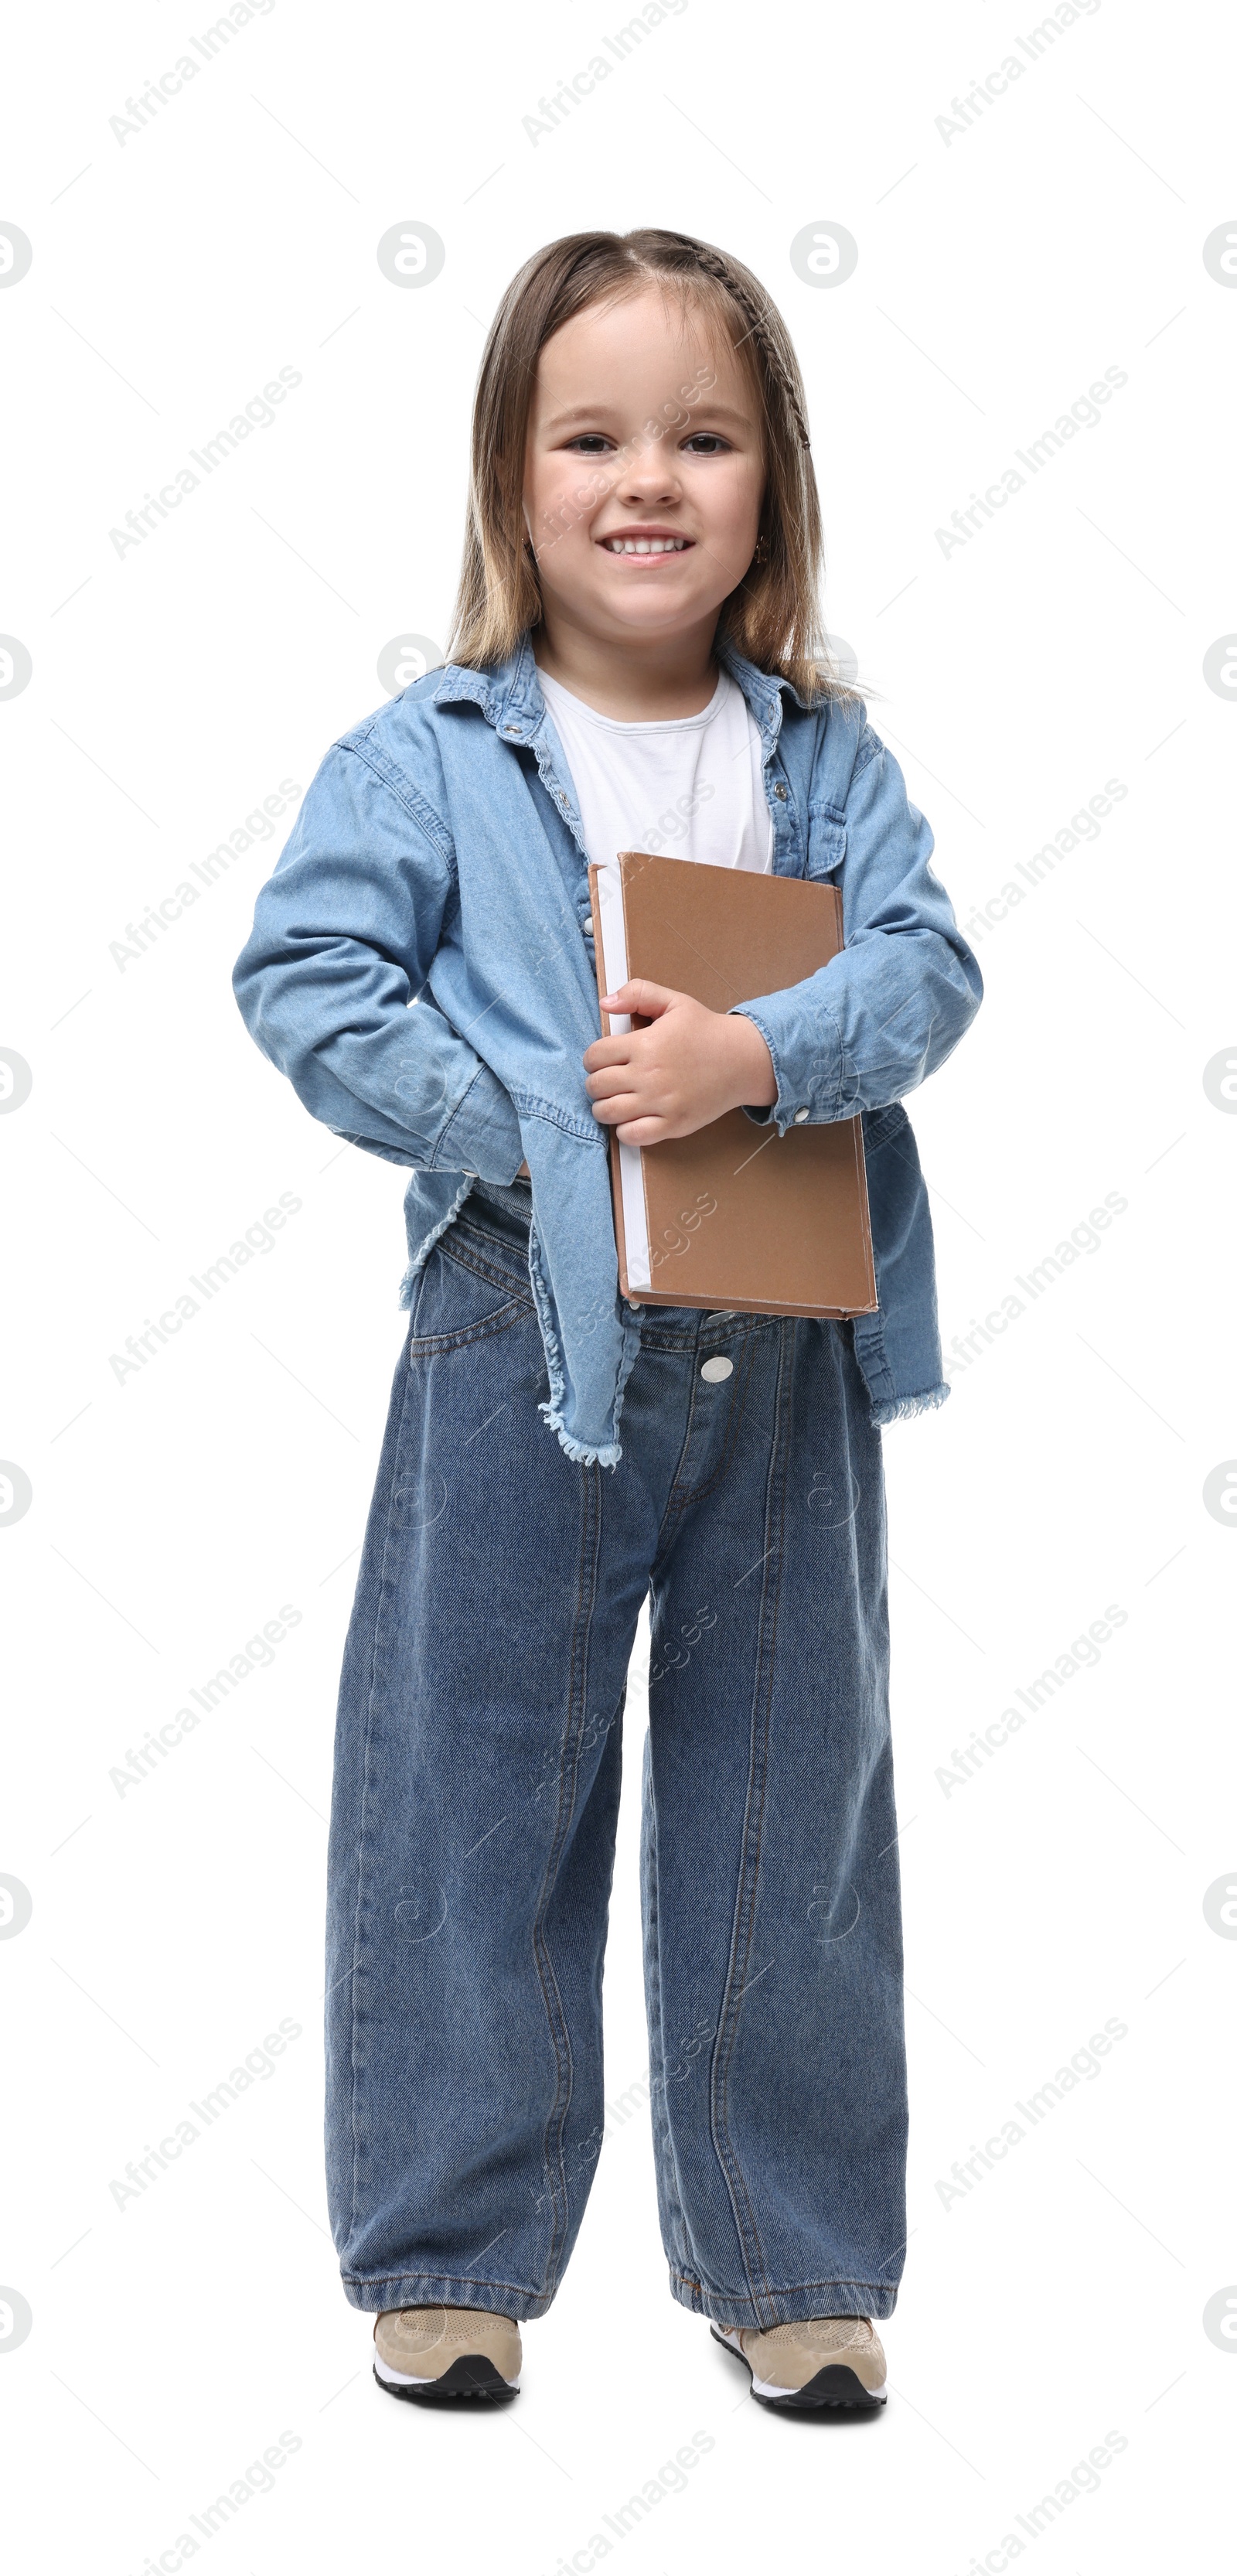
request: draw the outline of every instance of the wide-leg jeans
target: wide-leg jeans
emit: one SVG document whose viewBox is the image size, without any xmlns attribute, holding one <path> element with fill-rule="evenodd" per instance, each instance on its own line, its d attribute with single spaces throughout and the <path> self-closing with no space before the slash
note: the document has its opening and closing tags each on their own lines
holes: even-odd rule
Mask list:
<svg viewBox="0 0 1237 2576">
<path fill-rule="evenodd" d="M 617 1468 L 573 1463 L 538 1412 L 549 1384 L 528 1267 L 528 1192 L 477 1188 L 426 1259 L 398 1366 L 340 1683 L 330 1847 L 327 1995 L 327 2162 L 332 2224 L 348 2299 L 366 2311 L 440 2302 L 535 2318 L 551 2303 L 580 2226 L 603 2132 L 602 1975 L 616 1830 L 626 1678 L 641 1604 L 651 1600 L 652 1654 L 643 1780 L 642 1900 L 652 2122 L 662 2236 L 676 2299 L 732 2327 L 893 2310 L 904 2257 L 906 2112 L 899 1880 L 889 1726 L 885 1516 L 881 1448 L 846 1323 L 644 1307 L 640 1351 L 626 1388 Z"/>
</svg>

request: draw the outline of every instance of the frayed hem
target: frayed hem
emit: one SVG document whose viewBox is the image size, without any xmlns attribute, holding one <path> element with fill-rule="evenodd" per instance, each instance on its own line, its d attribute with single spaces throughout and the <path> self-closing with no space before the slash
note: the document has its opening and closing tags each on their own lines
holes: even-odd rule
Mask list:
<svg viewBox="0 0 1237 2576">
<path fill-rule="evenodd" d="M 550 1388 L 550 1400 L 537 1406 L 550 1428 L 556 1432 L 561 1447 L 573 1463 L 616 1467 L 623 1453 L 616 1439 L 607 1445 L 589 1446 L 573 1438 L 565 1429 L 562 1410 L 568 1391 L 551 1298 L 541 1262 L 541 1253 L 534 1215 L 529 1238 L 529 1270 L 538 1314 Z M 612 1424 L 617 1431 L 617 1409 Z"/>
<path fill-rule="evenodd" d="M 617 1381 L 612 1422 L 617 1441 L 627 1386 L 641 1347 L 639 1323 L 623 1322 L 624 1345 Z M 621 1446 L 615 1446 L 614 1463 L 621 1457 Z"/>
<path fill-rule="evenodd" d="M 558 1411 L 567 1393 L 561 1352 L 555 1326 L 554 1312 L 541 1261 L 540 1245 L 534 1212 L 530 1222 L 528 1253 L 529 1272 L 538 1316 L 550 1390 L 550 1404 L 537 1408 L 549 1416 L 553 1427 L 560 1428 L 561 1416 Z"/>
<path fill-rule="evenodd" d="M 474 1184 L 475 1175 L 468 1174 L 464 1180 L 447 1214 L 420 1245 L 401 1282 L 398 1301 L 400 1309 L 406 1311 L 411 1307 L 416 1281 L 435 1245 L 455 1221 Z"/>
<path fill-rule="evenodd" d="M 595 1463 L 607 1467 L 616 1467 L 622 1456 L 621 1445 L 616 1442 L 605 1447 L 590 1447 L 573 1438 L 565 1429 L 561 1413 L 553 1400 L 538 1405 L 538 1411 L 545 1417 L 548 1427 L 556 1432 L 560 1445 L 568 1457 L 575 1463 L 590 1465 Z"/>
<path fill-rule="evenodd" d="M 951 1391 L 949 1384 L 941 1383 L 935 1387 L 916 1394 L 877 1401 L 872 1405 L 872 1418 L 878 1426 L 884 1427 L 896 1421 L 914 1418 L 925 1412 L 937 1409 L 946 1401 Z"/>
</svg>

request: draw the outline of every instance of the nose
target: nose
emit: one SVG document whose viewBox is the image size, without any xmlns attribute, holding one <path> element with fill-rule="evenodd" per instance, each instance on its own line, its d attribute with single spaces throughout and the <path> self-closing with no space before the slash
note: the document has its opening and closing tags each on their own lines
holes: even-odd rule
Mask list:
<svg viewBox="0 0 1237 2576">
<path fill-rule="evenodd" d="M 656 440 L 640 455 L 625 461 L 624 471 L 618 479 L 617 496 L 621 502 L 635 506 L 646 505 L 652 501 L 674 505 L 681 496 L 681 484 L 675 457 L 663 436 Z"/>
</svg>

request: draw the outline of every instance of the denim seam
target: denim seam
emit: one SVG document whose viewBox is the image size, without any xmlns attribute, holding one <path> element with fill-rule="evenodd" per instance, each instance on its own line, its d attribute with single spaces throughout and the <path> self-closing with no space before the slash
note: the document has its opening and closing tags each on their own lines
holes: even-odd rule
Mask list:
<svg viewBox="0 0 1237 2576">
<path fill-rule="evenodd" d="M 342 739 L 337 747 L 348 752 L 366 766 L 403 808 L 447 867 L 454 889 L 458 892 L 458 870 L 454 844 L 441 819 L 399 767 L 367 740 Z"/>
<path fill-rule="evenodd" d="M 715 2148 L 731 2201 L 753 2307 L 759 2316 L 762 2300 L 773 2297 L 751 2195 L 728 2133 L 728 2081 L 738 2034 L 739 2007 L 746 1982 L 754 1928 L 762 1842 L 783 1551 L 786 1492 L 786 1428 L 794 1369 L 794 1339 L 783 1326 L 766 1505 L 766 1531 L 776 1514 L 776 1532 L 766 1559 L 759 1614 L 757 1676 L 751 1718 L 748 1787 L 731 1953 L 711 2074 L 711 2115 Z M 753 2277 L 753 2263 L 759 2275 L 760 2288 Z"/>
<path fill-rule="evenodd" d="M 515 1248 L 510 1237 L 486 1225 L 478 1215 L 471 1209 L 456 1220 L 455 1230 L 459 1233 L 494 1246 L 499 1253 L 514 1253 Z M 496 1259 L 494 1267 L 503 1269 L 505 1279 L 513 1286 L 527 1287 L 531 1299 L 531 1287 L 526 1258 L 523 1265 L 512 1269 Z"/>
<path fill-rule="evenodd" d="M 523 1282 L 517 1282 L 511 1275 L 483 1260 L 470 1259 L 461 1252 L 448 1252 L 445 1243 L 443 1249 L 444 1257 L 452 1259 L 455 1265 L 486 1284 L 504 1293 L 507 1302 L 520 1302 L 529 1314 L 535 1314 L 534 1300 Z"/>
<path fill-rule="evenodd" d="M 661 2020 L 661 1965 L 659 1883 L 657 1856 L 656 1807 L 653 1795 L 650 1754 L 649 1794 L 653 1812 L 649 1833 L 651 1852 L 649 1867 L 649 1928 L 658 2015 L 657 2046 L 662 2061 L 656 2070 L 661 2085 L 653 2084 L 651 2092 L 659 2095 L 659 2105 L 650 2109 L 655 2163 L 660 2167 L 668 2196 L 678 2221 L 682 2245 L 689 2246 L 691 2234 L 680 2188 L 665 2078 Z M 652 2062 L 653 2042 L 650 2030 L 650 2057 Z M 650 2075 L 655 2071 L 651 2062 Z"/>
<path fill-rule="evenodd" d="M 667 1491 L 667 1501 L 658 1529 L 649 1564 L 649 1588 L 651 1599 L 650 1643 L 655 1632 L 657 1615 L 656 1584 L 662 1563 L 664 1550 L 675 1530 L 677 1519 L 672 1500 L 690 1443 L 695 1419 L 700 1382 L 699 1372 L 693 1371 L 687 1420 L 679 1453 Z"/>
<path fill-rule="evenodd" d="M 855 757 L 847 784 L 847 802 L 856 783 L 877 756 L 884 756 L 884 748 L 871 725 L 865 721 L 856 744 Z"/>
<path fill-rule="evenodd" d="M 627 1387 L 641 1348 L 639 1332 L 623 1321 L 623 1346 L 619 1367 L 612 1419 L 616 1446 L 621 1454 L 619 1435 Z"/>
<path fill-rule="evenodd" d="M 440 2282 L 487 2291 L 506 2292 L 531 2301 L 540 2315 L 549 2301 L 546 2294 L 529 2288 L 526 2284 L 500 2279 L 492 2279 L 473 2274 L 457 2275 L 445 2272 L 404 2271 L 375 2275 L 340 2270 L 343 2284 L 366 2291 L 402 2284 L 423 2285 Z M 405 2299 L 401 2304 L 411 2304 Z"/>
<path fill-rule="evenodd" d="M 581 1734 L 587 1707 L 587 1639 L 595 1600 L 600 1533 L 600 1496 L 596 1473 L 585 1478 L 575 1614 L 573 1625 L 569 1709 L 560 1755 L 558 1813 L 531 1933 L 534 1962 L 541 1989 L 556 2066 L 555 2096 L 546 2123 L 543 2145 L 544 2170 L 553 2218 L 545 2268 L 545 2296 L 552 2297 L 570 2218 L 570 2200 L 562 2141 L 574 2085 L 570 2035 L 545 1935 L 545 1919 L 557 1880 L 557 1870 L 575 1808 Z M 581 1628 L 586 1642 L 581 1655 Z"/>
<path fill-rule="evenodd" d="M 399 1304 L 402 1309 L 411 1309 L 419 1296 L 418 1280 L 423 1279 L 431 1254 L 442 1238 L 454 1224 L 473 1187 L 473 1179 L 466 1175 L 450 1209 L 419 1246 L 405 1271 L 400 1287 Z"/>
<path fill-rule="evenodd" d="M 484 1255 L 472 1252 L 460 1238 L 474 1234 L 474 1230 L 465 1220 L 462 1225 L 458 1222 L 453 1230 L 454 1240 L 444 1240 L 441 1246 L 443 1256 L 487 1281 L 522 1297 L 530 1311 L 534 1311 L 534 1303 L 526 1269 L 523 1275 Z M 498 1237 L 480 1238 L 497 1243 Z"/>
<path fill-rule="evenodd" d="M 519 1115 L 551 1124 L 590 1150 L 606 1150 L 608 1132 L 599 1122 L 591 1121 L 589 1128 L 571 1113 L 535 1095 L 513 1086 L 509 1094 Z"/>
<path fill-rule="evenodd" d="M 724 1446 L 720 1460 L 705 1483 L 684 1490 L 677 1501 L 679 1469 L 670 1490 L 663 1528 L 667 1522 L 678 1521 L 686 1510 L 712 1493 L 729 1471 L 742 1423 L 754 1364 L 753 1335 L 744 1338 L 742 1375 L 736 1388 L 732 1391 Z"/>
<path fill-rule="evenodd" d="M 801 2298 L 818 2291 L 855 2289 L 872 2295 L 873 2302 L 886 2299 L 899 2287 L 882 2281 L 843 2275 L 833 2275 L 823 2279 L 786 2282 L 770 2287 L 767 2296 L 778 2301 Z M 711 2299 L 718 2304 L 737 2306 L 744 2304 L 741 2294 L 711 2289 L 694 2274 L 685 2272 L 674 2263 L 668 2263 L 669 2279 L 701 2300 Z M 756 2331 L 769 2331 L 769 2325 L 757 2324 Z M 708 2315 L 712 2312 L 705 2307 L 702 2312 Z M 775 2318 L 774 2325 L 783 2321 Z M 847 2314 L 860 2312 L 842 2311 Z"/>
<path fill-rule="evenodd" d="M 416 1310 L 424 1289 L 426 1274 L 423 1268 L 415 1293 L 403 1358 L 404 1386 L 392 1465 L 391 1485 L 377 1581 L 370 1654 L 362 1760 L 361 1810 L 358 1837 L 356 1891 L 353 1937 L 353 1958 L 349 1985 L 351 2090 L 349 2112 L 352 2141 L 352 2191 L 348 2233 L 351 2240 L 357 2224 L 360 2141 L 358 2118 L 359 2071 L 357 2055 L 358 2023 L 356 1986 L 361 1964 L 361 1918 L 365 1879 L 367 1821 L 370 1793 L 370 1744 L 377 1687 L 378 1652 L 385 1598 L 388 1591 L 387 1570 L 391 1544 L 391 1518 L 399 1485 L 399 1463 L 412 1384 L 409 1355 Z"/>
<path fill-rule="evenodd" d="M 532 1317 L 532 1308 L 524 1300 L 511 1300 L 491 1317 L 451 1333 L 417 1338 L 410 1341 L 410 1357 L 418 1360 L 446 1355 L 497 1335 Z"/>
<path fill-rule="evenodd" d="M 781 1322 L 783 1318 L 752 1311 L 735 1313 L 724 1322 L 714 1322 L 715 1310 L 703 1309 L 693 1310 L 698 1316 L 697 1329 L 683 1328 L 677 1331 L 670 1328 L 638 1327 L 642 1349 L 681 1354 L 698 1348 L 702 1350 L 751 1339 L 757 1332 L 769 1330 Z"/>
<path fill-rule="evenodd" d="M 793 2296 L 820 2288 L 839 2287 L 869 2289 L 883 2291 L 889 2287 L 878 2280 L 855 2276 L 831 2275 L 821 2279 L 785 2282 L 773 2286 L 771 2295 L 778 2297 Z"/>
</svg>

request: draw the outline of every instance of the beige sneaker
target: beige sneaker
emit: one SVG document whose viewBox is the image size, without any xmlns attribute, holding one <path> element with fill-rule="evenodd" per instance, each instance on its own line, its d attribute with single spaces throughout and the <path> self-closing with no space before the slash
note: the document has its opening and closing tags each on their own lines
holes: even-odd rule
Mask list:
<svg viewBox="0 0 1237 2576">
<path fill-rule="evenodd" d="M 770 2330 L 711 2328 L 713 2336 L 747 2365 L 751 2376 L 751 2395 L 762 2403 L 783 2409 L 842 2408 L 869 2409 L 886 2403 L 886 2366 L 882 2345 L 869 2319 L 845 2316 L 782 2324 Z"/>
<path fill-rule="evenodd" d="M 518 2392 L 522 2344 L 517 2323 L 503 2315 L 455 2307 L 402 2308 L 379 2314 L 374 2327 L 374 2375 L 380 2385 L 397 2398 L 430 2403 L 460 2399 L 504 2402 Z"/>
</svg>

